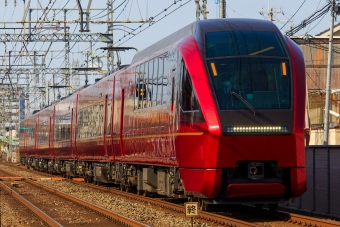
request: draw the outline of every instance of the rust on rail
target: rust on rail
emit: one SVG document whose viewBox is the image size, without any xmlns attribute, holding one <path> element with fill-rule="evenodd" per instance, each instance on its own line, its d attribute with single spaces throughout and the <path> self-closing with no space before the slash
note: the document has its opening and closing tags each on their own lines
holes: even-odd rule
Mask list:
<svg viewBox="0 0 340 227">
<path fill-rule="evenodd" d="M 149 227 L 149 225 L 136 221 L 119 214 L 98 206 L 94 204 L 92 204 L 80 199 L 73 196 L 60 191 L 43 185 L 31 180 L 26 180 L 26 182 L 30 183 L 47 191 L 49 191 L 53 193 L 69 200 L 73 202 L 75 202 L 83 206 L 93 210 L 102 214 L 112 219 L 131 227 Z"/>
<path fill-rule="evenodd" d="M 317 218 L 310 217 L 306 216 L 303 216 L 295 214 L 289 214 L 290 216 L 290 220 L 295 223 L 298 223 L 304 226 L 309 226 L 328 227 L 335 227 L 339 226 L 340 227 L 340 223 L 338 222 L 334 222 Z"/>
<path fill-rule="evenodd" d="M 21 181 L 25 179 L 22 177 L 16 177 L 10 176 L 12 177 L 0 177 L 0 181 Z"/>
<path fill-rule="evenodd" d="M 48 215 L 38 208 L 31 203 L 27 200 L 11 189 L 3 183 L 0 182 L 0 186 L 12 196 L 29 209 L 34 213 L 42 220 L 50 226 L 53 227 L 60 227 L 62 226 Z"/>
</svg>

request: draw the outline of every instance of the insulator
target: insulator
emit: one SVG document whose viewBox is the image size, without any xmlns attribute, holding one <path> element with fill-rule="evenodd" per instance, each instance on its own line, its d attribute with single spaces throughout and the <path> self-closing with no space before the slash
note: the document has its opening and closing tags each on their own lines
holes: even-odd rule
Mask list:
<svg viewBox="0 0 340 227">
<path fill-rule="evenodd" d="M 14 0 L 14 6 L 15 8 L 17 3 L 16 0 Z"/>
<path fill-rule="evenodd" d="M 5 7 L 7 7 L 7 0 L 5 0 Z"/>
</svg>

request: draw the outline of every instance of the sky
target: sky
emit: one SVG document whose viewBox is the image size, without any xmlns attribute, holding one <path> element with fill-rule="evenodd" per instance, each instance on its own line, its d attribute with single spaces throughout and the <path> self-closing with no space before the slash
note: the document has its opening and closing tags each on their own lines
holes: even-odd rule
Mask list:
<svg viewBox="0 0 340 227">
<path fill-rule="evenodd" d="M 114 18 L 113 42 L 115 46 L 132 47 L 142 50 L 196 20 L 196 5 L 194 0 L 113 0 Z M 296 26 L 327 4 L 327 0 L 236 0 L 226 0 L 226 18 L 252 18 L 268 20 L 268 8 L 274 8 L 274 23 L 284 33 L 292 26 Z M 75 9 L 67 11 L 66 18 L 71 21 L 79 19 L 76 0 L 1 0 L 2 6 L 0 10 L 0 28 L 4 27 L 3 22 L 15 22 L 23 20 L 24 10 L 24 3 L 32 2 L 29 8 L 49 8 L 64 8 Z M 87 55 L 101 57 L 103 64 L 103 70 L 107 69 L 105 56 L 106 52 L 99 48 L 106 47 L 106 43 L 77 43 L 71 42 L 70 62 L 80 66 L 84 64 Z M 54 68 L 64 67 L 64 51 L 64 43 L 58 43 L 35 43 L 29 43 L 26 48 L 30 51 L 46 51 L 49 46 L 52 51 L 46 57 L 47 67 Z M 330 28 L 330 14 L 329 12 L 299 31 L 296 35 L 315 35 Z M 106 9 L 107 0 L 92 1 L 90 16 L 91 20 L 102 21 L 107 20 L 107 10 L 93 10 L 96 9 Z M 218 0 L 207 0 L 208 19 L 219 18 Z M 120 53 L 121 64 L 129 64 L 136 53 L 135 49 Z M 63 12 L 59 10 L 48 10 L 44 12 L 48 19 L 63 20 Z M 55 28 L 55 24 L 45 23 L 41 28 L 34 31 L 44 34 L 58 32 Z M 91 32 L 107 33 L 107 26 L 103 24 L 96 24 L 90 23 Z M 7 43 L 6 51 L 20 51 L 24 50 L 22 43 Z M 32 64 L 28 56 L 16 59 L 16 64 L 27 65 Z M 32 10 L 32 20 L 44 18 L 42 10 Z M 23 29 L 0 29 L 0 33 L 22 33 Z M 146 20 L 152 17 L 155 23 L 121 23 L 127 21 Z M 68 24 L 71 33 L 79 33 L 79 26 L 75 23 Z M 94 76 L 89 76 L 90 83 L 102 75 L 100 71 L 90 73 Z M 6 28 L 22 28 L 21 24 L 5 24 Z M 55 83 L 62 83 L 64 75 L 56 75 Z M 5 55 L 4 43 L 0 43 L 0 55 Z M 83 10 L 87 8 L 88 0 L 81 0 Z M 0 58 L 1 62 L 8 64 L 8 59 Z M 80 84 L 84 84 L 85 77 L 80 77 Z M 41 63 L 43 57 L 37 57 L 37 63 Z M 131 31 L 136 36 L 128 35 L 126 31 Z M 46 80 L 51 82 L 51 76 L 47 75 Z M 118 60 L 115 54 L 115 62 Z M 199 3 L 203 5 L 203 0 Z"/>
</svg>

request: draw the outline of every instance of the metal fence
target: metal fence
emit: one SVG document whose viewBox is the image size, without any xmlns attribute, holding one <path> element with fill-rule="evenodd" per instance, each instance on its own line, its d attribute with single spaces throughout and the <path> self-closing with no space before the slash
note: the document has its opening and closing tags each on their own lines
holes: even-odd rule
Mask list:
<svg viewBox="0 0 340 227">
<path fill-rule="evenodd" d="M 340 218 L 340 145 L 331 145 L 327 146 L 321 145 L 319 146 L 310 146 L 306 155 L 307 167 L 307 191 L 302 196 L 298 198 L 292 203 L 280 207 L 298 209 L 303 212 L 313 213 L 319 215 L 336 218 Z"/>
</svg>

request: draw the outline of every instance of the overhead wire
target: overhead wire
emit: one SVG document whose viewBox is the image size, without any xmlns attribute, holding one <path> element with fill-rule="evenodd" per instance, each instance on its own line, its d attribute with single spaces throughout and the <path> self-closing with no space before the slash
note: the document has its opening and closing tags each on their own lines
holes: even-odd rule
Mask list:
<svg viewBox="0 0 340 227">
<path fill-rule="evenodd" d="M 331 3 L 328 3 L 325 5 L 319 10 L 315 13 L 311 15 L 306 19 L 302 21 L 299 25 L 296 26 L 286 33 L 287 36 L 291 36 L 298 32 L 299 31 L 304 28 L 309 24 L 310 24 L 316 20 L 321 17 L 329 11 L 331 7 Z"/>
<path fill-rule="evenodd" d="M 166 14 L 158 20 L 157 21 L 153 21 L 149 23 L 145 22 L 138 26 L 138 27 L 134 29 L 128 34 L 133 36 L 129 38 L 126 37 L 129 35 L 125 35 L 116 42 L 113 44 L 116 44 L 124 39 L 128 39 L 118 45 L 121 45 L 129 40 L 133 38 L 150 27 L 163 19 L 167 16 L 171 14 L 191 1 L 192 0 L 188 0 L 183 4 L 182 4 L 178 7 Z M 178 2 L 182 0 L 175 0 L 174 3 L 169 6 L 159 13 L 154 16 L 155 17 L 150 17 L 149 21 L 150 20 L 153 20 L 160 15 L 165 12 Z M 143 29 L 140 28 L 147 24 L 149 24 L 149 26 Z M 142 29 L 138 32 L 133 34 L 131 33 L 137 31 L 138 30 L 136 29 Z"/>
<path fill-rule="evenodd" d="M 112 13 L 117 9 L 122 6 L 124 2 L 128 1 L 128 2 L 131 0 L 124 0 L 121 4 L 114 9 L 111 10 L 113 11 L 111 11 L 106 14 L 102 16 L 97 18 L 93 18 L 91 17 L 92 20 L 100 19 Z"/>
</svg>

